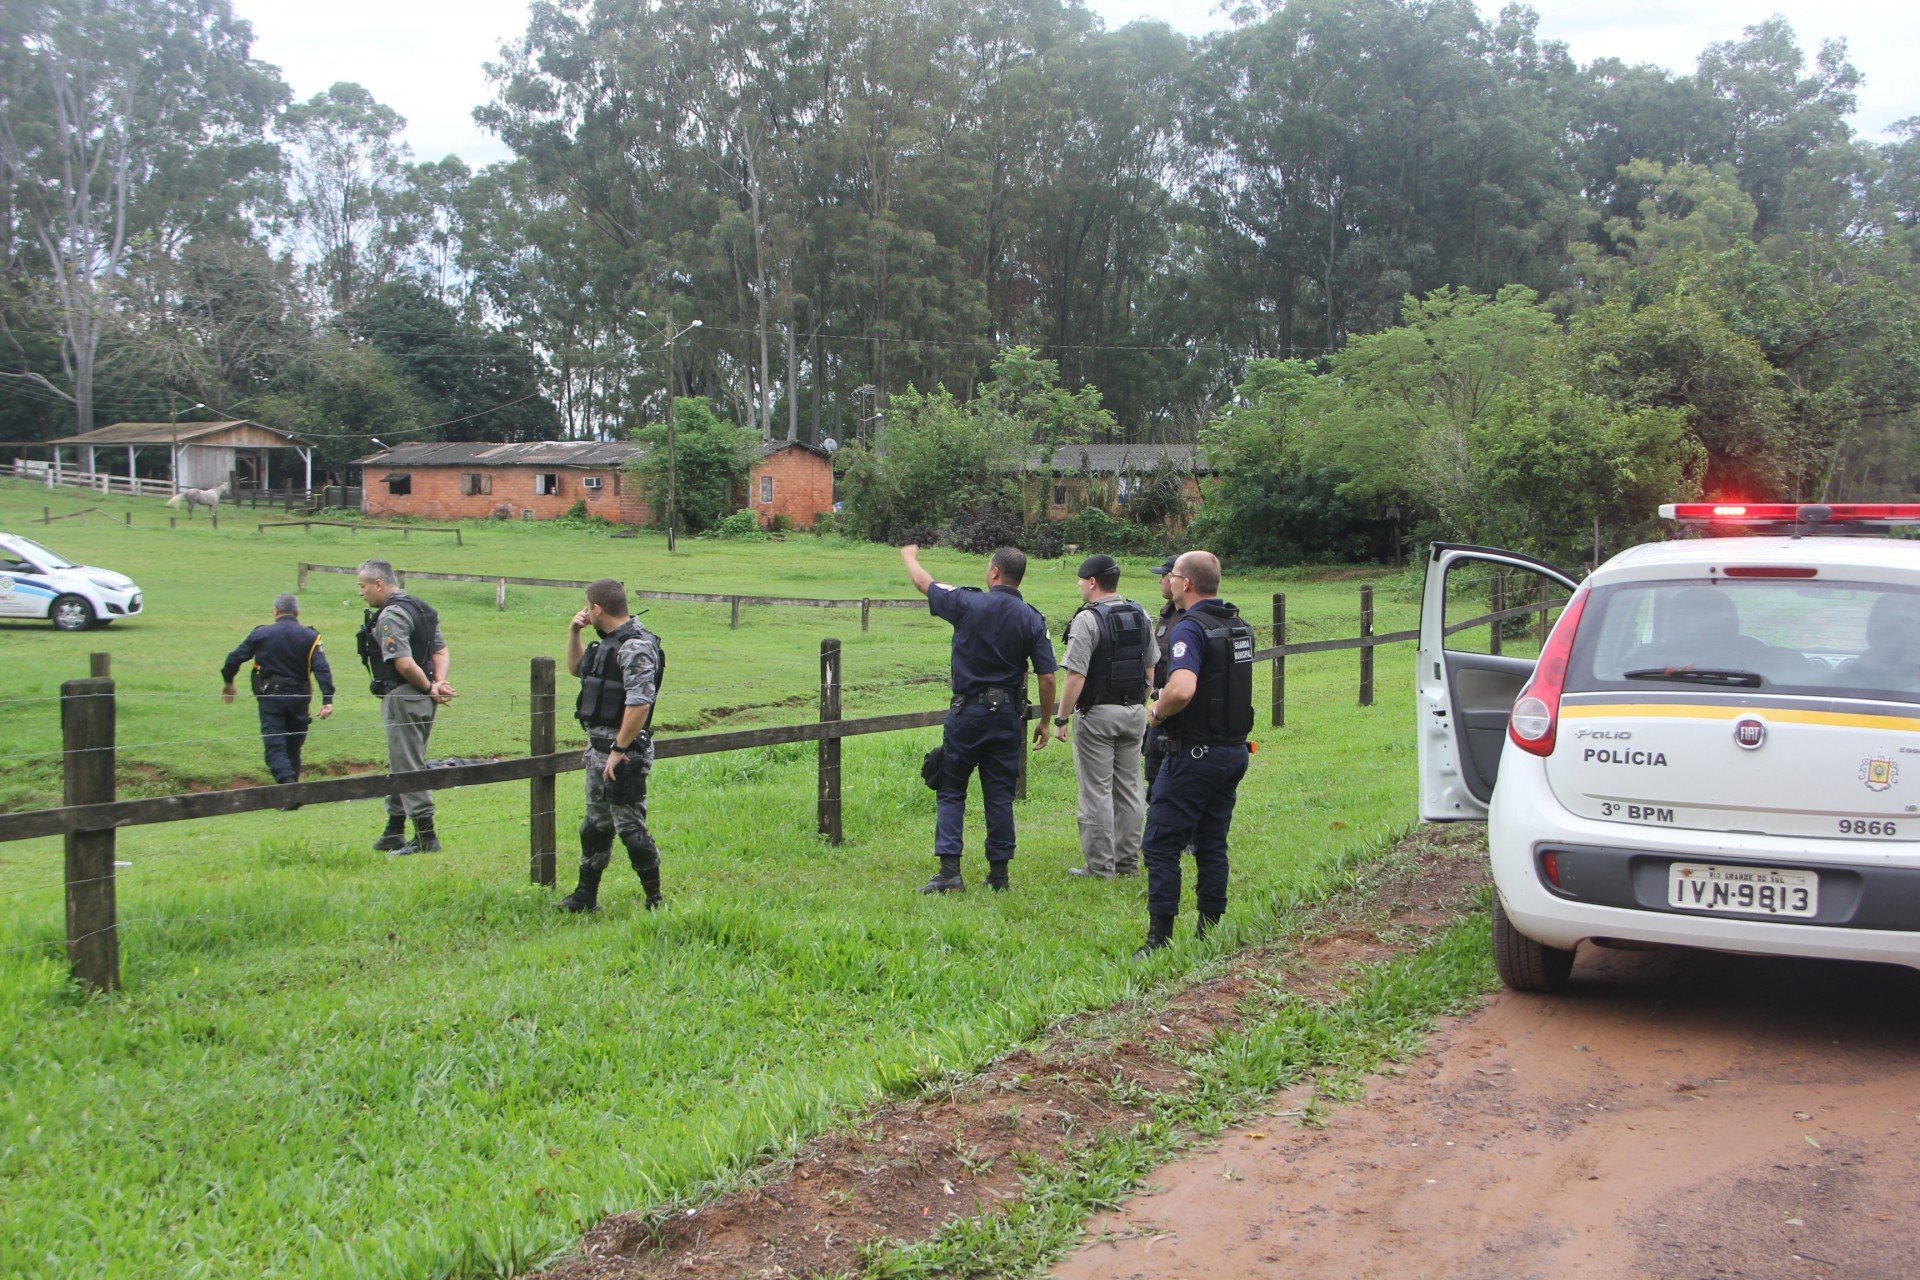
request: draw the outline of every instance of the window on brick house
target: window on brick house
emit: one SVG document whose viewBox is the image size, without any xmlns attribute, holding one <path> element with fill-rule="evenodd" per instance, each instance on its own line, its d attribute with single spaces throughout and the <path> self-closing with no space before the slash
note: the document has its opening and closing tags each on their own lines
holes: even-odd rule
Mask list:
<svg viewBox="0 0 1920 1280">
<path fill-rule="evenodd" d="M 774 499 L 774 476 L 764 475 L 760 477 L 760 501 L 764 504 L 771 504 Z"/>
<path fill-rule="evenodd" d="M 536 473 L 534 477 L 534 492 L 538 495 L 557 495 L 560 491 L 560 477 L 558 473 Z"/>
<path fill-rule="evenodd" d="M 1053 492 L 1053 501 L 1054 505 L 1064 505 L 1067 501 L 1067 487 L 1063 484 L 1055 484 Z"/>
<path fill-rule="evenodd" d="M 485 473 L 462 473 L 460 493 L 464 496 L 475 496 L 491 494 L 492 475 Z"/>
<path fill-rule="evenodd" d="M 385 480 L 390 496 L 405 496 L 411 494 L 411 474 L 389 474 Z"/>
</svg>

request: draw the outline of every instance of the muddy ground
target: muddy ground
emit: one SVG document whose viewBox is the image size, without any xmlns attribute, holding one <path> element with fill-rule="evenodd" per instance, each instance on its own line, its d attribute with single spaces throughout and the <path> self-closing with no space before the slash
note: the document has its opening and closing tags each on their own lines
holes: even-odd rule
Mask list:
<svg viewBox="0 0 1920 1280">
<path fill-rule="evenodd" d="M 1751 1280 L 1910 1280 L 1920 1273 L 1920 973 L 1899 969 L 1676 952 L 1585 952 L 1565 996 L 1499 995 L 1477 1016 L 1449 1025 L 1399 1077 L 1373 1081 L 1365 1105 L 1337 1109 L 1317 1132 L 1272 1115 L 1228 1135 L 1214 1151 L 1159 1171 L 1155 1189 L 1089 1225 L 1089 1241 L 1052 1273 L 1061 1279 L 1137 1280 L 1237 1276 L 1449 1278 L 1608 1277 L 1745 1277 Z M 1272 1110 L 1290 1111 L 1300 1100 L 1280 1097 Z"/>
</svg>

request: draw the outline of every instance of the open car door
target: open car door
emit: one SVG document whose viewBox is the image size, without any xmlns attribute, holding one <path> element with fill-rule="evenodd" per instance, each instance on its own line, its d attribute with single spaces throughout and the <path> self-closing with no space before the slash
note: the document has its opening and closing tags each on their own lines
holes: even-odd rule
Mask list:
<svg viewBox="0 0 1920 1280">
<path fill-rule="evenodd" d="M 1513 703 L 1531 674 L 1549 623 L 1578 585 L 1569 573 L 1522 553 L 1469 545 L 1434 543 L 1424 586 L 1416 674 L 1421 818 L 1428 821 L 1484 821 L 1491 798 Z"/>
</svg>

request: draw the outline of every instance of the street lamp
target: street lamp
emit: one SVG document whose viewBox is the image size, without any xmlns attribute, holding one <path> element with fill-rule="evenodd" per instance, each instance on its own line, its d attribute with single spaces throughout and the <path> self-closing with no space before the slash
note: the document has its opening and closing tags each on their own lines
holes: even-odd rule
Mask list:
<svg viewBox="0 0 1920 1280">
<path fill-rule="evenodd" d="M 666 385 L 666 413 L 669 460 L 667 527 L 667 546 L 670 554 L 676 550 L 677 518 L 677 464 L 674 399 L 674 343 L 681 337 L 702 325 L 701 319 L 695 319 L 677 332 L 669 331 L 664 343 L 668 358 Z"/>
</svg>

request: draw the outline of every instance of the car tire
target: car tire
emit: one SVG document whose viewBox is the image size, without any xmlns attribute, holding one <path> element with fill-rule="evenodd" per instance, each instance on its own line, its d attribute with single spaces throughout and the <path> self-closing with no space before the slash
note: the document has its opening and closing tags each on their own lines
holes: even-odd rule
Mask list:
<svg viewBox="0 0 1920 1280">
<path fill-rule="evenodd" d="M 71 632 L 82 631 L 93 625 L 95 621 L 93 609 L 83 597 L 72 594 L 58 596 L 51 604 L 48 616 L 57 630 Z"/>
<path fill-rule="evenodd" d="M 1492 911 L 1492 938 L 1496 971 L 1504 984 L 1512 990 L 1535 993 L 1550 993 L 1562 990 L 1568 984 L 1576 952 L 1546 946 L 1527 937 L 1515 929 L 1496 893 Z"/>
</svg>

